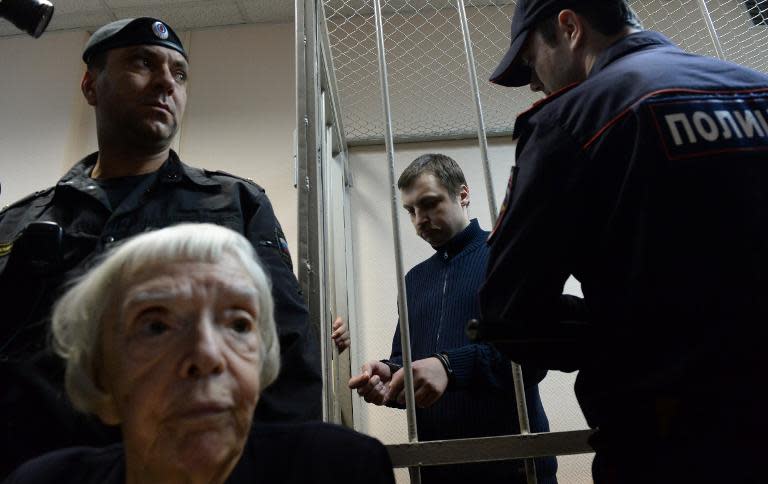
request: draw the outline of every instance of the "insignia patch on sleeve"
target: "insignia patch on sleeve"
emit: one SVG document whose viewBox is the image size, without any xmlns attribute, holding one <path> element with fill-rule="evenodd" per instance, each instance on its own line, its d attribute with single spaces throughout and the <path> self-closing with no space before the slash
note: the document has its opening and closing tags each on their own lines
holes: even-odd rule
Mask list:
<svg viewBox="0 0 768 484">
<path fill-rule="evenodd" d="M 288 266 L 292 269 L 292 262 L 290 253 L 288 243 L 283 232 L 280 227 L 275 227 L 275 240 L 276 246 L 280 252 L 281 256 Z"/>
<path fill-rule="evenodd" d="M 661 138 L 662 145 L 668 158 L 673 160 L 709 156 L 722 153 L 752 151 L 768 151 L 768 96 L 741 95 L 737 97 L 727 97 L 668 101 L 651 104 L 650 109 Z"/>
</svg>

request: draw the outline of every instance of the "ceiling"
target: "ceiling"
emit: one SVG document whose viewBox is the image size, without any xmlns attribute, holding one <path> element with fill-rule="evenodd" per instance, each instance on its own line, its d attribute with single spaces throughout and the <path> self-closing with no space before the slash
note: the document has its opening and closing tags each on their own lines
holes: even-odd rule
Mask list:
<svg viewBox="0 0 768 484">
<path fill-rule="evenodd" d="M 293 21 L 294 11 L 294 0 L 50 0 L 54 5 L 55 9 L 53 18 L 46 32 L 62 30 L 83 30 L 92 31 L 105 24 L 118 19 L 145 16 L 157 17 L 165 21 L 178 31 L 228 25 L 255 23 L 284 23 Z M 0 20 L 0 36 L 25 35 L 7 21 Z"/>
</svg>

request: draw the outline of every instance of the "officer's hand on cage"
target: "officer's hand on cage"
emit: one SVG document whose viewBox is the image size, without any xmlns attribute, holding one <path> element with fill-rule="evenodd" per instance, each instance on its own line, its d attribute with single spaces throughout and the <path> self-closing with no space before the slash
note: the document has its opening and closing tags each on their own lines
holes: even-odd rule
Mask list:
<svg viewBox="0 0 768 484">
<path fill-rule="evenodd" d="M 425 408 L 430 406 L 440 399 L 448 386 L 449 378 L 443 365 L 437 357 L 430 357 L 423 359 L 414 361 L 412 365 L 415 397 L 416 405 L 421 408 Z M 389 393 L 386 397 L 386 401 L 395 401 L 400 404 L 405 404 L 405 370 L 403 367 L 393 375 L 389 384 Z"/>
<path fill-rule="evenodd" d="M 333 332 L 331 337 L 339 352 L 342 353 L 351 346 L 351 340 L 348 326 L 341 317 L 337 317 L 332 326 Z"/>
<path fill-rule="evenodd" d="M 383 405 L 386 401 L 385 397 L 389 389 L 389 382 L 392 376 L 389 366 L 380 361 L 373 360 L 364 364 L 359 375 L 352 377 L 349 381 L 348 385 L 350 389 L 356 389 L 359 395 L 364 398 L 366 402 L 378 405 Z"/>
</svg>

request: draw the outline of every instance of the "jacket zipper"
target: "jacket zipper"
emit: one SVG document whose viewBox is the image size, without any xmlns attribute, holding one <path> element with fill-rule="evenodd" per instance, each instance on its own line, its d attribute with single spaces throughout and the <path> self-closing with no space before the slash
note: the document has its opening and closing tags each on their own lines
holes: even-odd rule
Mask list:
<svg viewBox="0 0 768 484">
<path fill-rule="evenodd" d="M 449 267 L 447 265 L 444 272 L 444 281 L 442 293 L 440 317 L 438 323 L 438 329 L 437 333 L 435 351 L 439 351 L 440 338 L 441 334 L 442 324 L 444 316 L 446 301 L 447 279 Z"/>
</svg>

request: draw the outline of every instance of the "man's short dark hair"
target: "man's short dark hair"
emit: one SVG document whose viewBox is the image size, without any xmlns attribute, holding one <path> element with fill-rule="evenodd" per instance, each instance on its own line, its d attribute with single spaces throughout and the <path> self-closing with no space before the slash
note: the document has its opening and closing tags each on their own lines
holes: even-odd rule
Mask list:
<svg viewBox="0 0 768 484">
<path fill-rule="evenodd" d="M 104 51 L 95 54 L 90 58 L 86 68 L 90 71 L 99 71 L 103 70 L 106 65 L 108 51 Z"/>
<path fill-rule="evenodd" d="M 446 155 L 440 154 L 424 154 L 415 159 L 401 174 L 398 181 L 398 188 L 402 190 L 411 186 L 419 176 L 425 173 L 432 173 L 453 197 L 458 196 L 462 186 L 466 185 L 466 180 L 462 170 L 456 161 Z"/>
<path fill-rule="evenodd" d="M 618 33 L 626 27 L 642 28 L 639 20 L 629 5 L 626 0 L 583 0 L 567 7 L 584 18 L 591 27 L 603 35 L 610 36 Z M 551 46 L 556 44 L 557 20 L 555 12 L 537 24 L 536 28 L 540 33 L 545 42 Z"/>
</svg>

